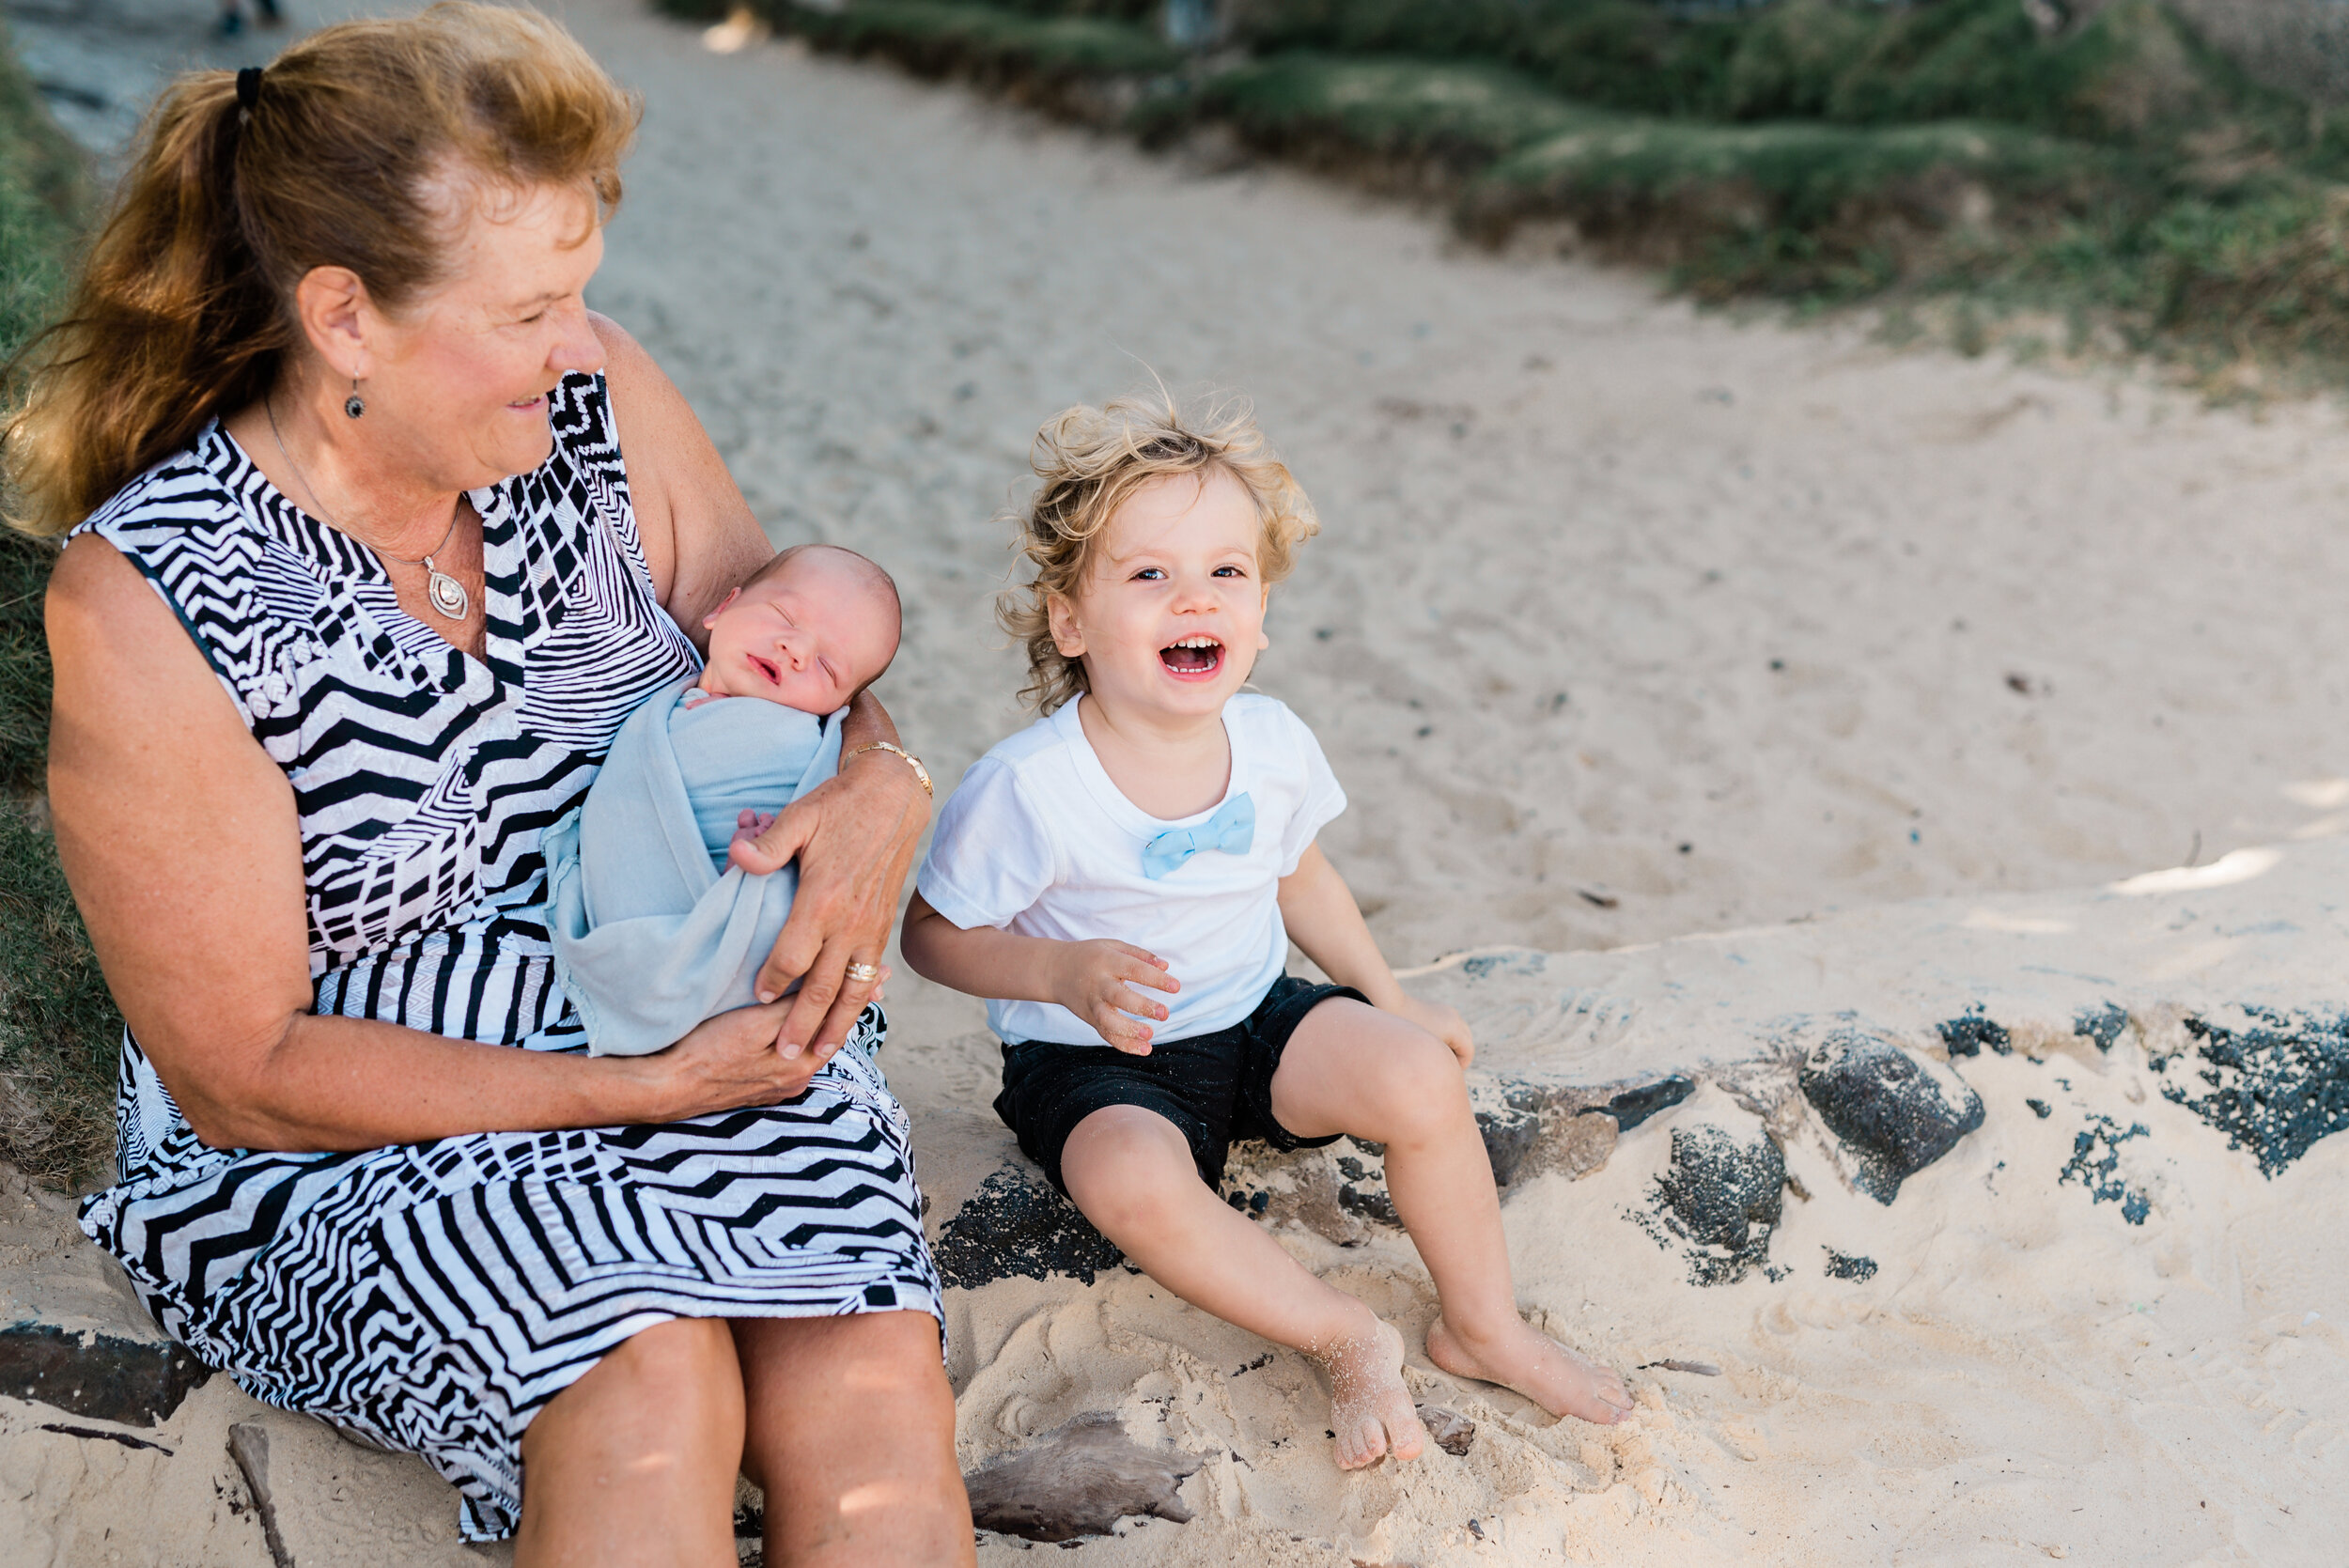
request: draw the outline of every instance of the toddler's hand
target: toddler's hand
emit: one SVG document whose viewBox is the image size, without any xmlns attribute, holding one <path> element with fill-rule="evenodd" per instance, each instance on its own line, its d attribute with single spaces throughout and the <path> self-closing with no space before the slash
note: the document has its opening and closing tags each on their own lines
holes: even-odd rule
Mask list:
<svg viewBox="0 0 2349 1568">
<path fill-rule="evenodd" d="M 1384 1008 L 1428 1031 L 1451 1049 L 1464 1069 L 1473 1063 L 1474 1047 L 1470 1032 L 1463 1017 L 1450 1006 L 1425 1001 L 1403 993 Z"/>
<path fill-rule="evenodd" d="M 759 863 L 749 851 L 755 840 L 769 830 L 776 820 L 776 814 L 747 809 L 739 813 L 737 828 L 730 841 L 728 852 L 729 864 L 755 875 L 773 869 Z"/>
<path fill-rule="evenodd" d="M 1138 1055 L 1148 1055 L 1153 1030 L 1128 1014 L 1164 1021 L 1170 1009 L 1139 994 L 1132 986 L 1146 986 L 1171 994 L 1179 991 L 1179 983 L 1166 972 L 1166 962 L 1147 951 L 1120 941 L 1104 939 L 1063 944 L 1054 968 L 1053 999 L 1094 1028 L 1116 1049 Z"/>
</svg>

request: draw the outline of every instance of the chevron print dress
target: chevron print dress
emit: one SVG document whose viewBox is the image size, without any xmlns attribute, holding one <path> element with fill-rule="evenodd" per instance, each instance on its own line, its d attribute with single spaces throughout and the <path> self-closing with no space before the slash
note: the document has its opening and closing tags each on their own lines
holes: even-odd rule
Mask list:
<svg viewBox="0 0 2349 1568">
<path fill-rule="evenodd" d="M 118 1088 L 119 1184 L 84 1202 L 83 1228 L 122 1264 L 159 1323 L 260 1400 L 323 1418 L 356 1439 L 420 1454 L 459 1488 L 469 1540 L 509 1534 L 520 1514 L 521 1435 L 538 1410 L 633 1332 L 676 1317 L 784 1317 L 910 1309 L 940 1314 L 940 1287 L 921 1229 L 906 1119 L 872 1060 L 885 1025 L 878 1009 L 795 1102 L 663 1126 L 468 1136 L 347 1155 L 210 1150 L 197 1141 L 134 1039 L 125 1038 Z M 619 723 L 641 698 L 697 666 L 697 654 L 654 599 L 601 378 L 572 375 L 550 401 L 556 442 L 546 465 L 471 497 L 484 527 L 487 658 L 467 658 L 401 611 L 377 557 L 288 503 L 217 426 L 132 484 L 86 524 L 136 564 L 202 650 L 265 751 L 284 768 L 299 806 L 317 1010 L 533 1050 L 583 1049 L 577 1021 L 550 969 L 539 832 L 581 799 Z"/>
</svg>

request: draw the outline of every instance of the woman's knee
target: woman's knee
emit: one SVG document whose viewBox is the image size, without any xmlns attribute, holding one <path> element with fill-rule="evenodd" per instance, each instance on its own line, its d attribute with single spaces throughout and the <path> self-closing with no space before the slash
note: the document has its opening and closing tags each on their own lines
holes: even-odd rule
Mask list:
<svg viewBox="0 0 2349 1568">
<path fill-rule="evenodd" d="M 525 1452 L 586 1433 L 599 1449 L 620 1443 L 651 1454 L 739 1447 L 743 1424 L 742 1375 L 726 1322 L 717 1319 L 677 1319 L 644 1329 L 613 1349 L 543 1410 L 524 1434 Z"/>
<path fill-rule="evenodd" d="M 817 1319 L 739 1320 L 735 1324 L 751 1404 L 743 1469 L 762 1488 L 797 1487 L 813 1497 L 864 1485 L 877 1474 L 918 1481 L 912 1495 L 955 1506 L 960 1495 L 954 1446 L 955 1399 L 939 1355 L 938 1323 L 925 1312 L 896 1312 Z"/>
</svg>

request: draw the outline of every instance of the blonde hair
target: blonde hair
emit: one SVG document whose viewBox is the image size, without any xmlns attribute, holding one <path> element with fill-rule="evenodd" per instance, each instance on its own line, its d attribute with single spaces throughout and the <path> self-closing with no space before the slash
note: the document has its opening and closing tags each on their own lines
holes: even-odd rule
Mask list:
<svg viewBox="0 0 2349 1568">
<path fill-rule="evenodd" d="M 1025 647 L 1031 675 L 1020 699 L 1042 713 L 1050 714 L 1087 689 L 1082 663 L 1061 653 L 1050 630 L 1051 600 L 1073 599 L 1090 569 L 1097 545 L 1119 508 L 1143 486 L 1167 475 L 1228 474 L 1246 489 L 1263 524 L 1258 554 L 1259 580 L 1267 589 L 1290 574 L 1297 548 L 1319 530 L 1312 504 L 1266 440 L 1247 403 L 1230 400 L 1189 416 L 1161 390 L 1156 399 L 1130 396 L 1099 408 L 1081 404 L 1064 411 L 1040 428 L 1032 447 L 1031 465 L 1041 483 L 1019 519 L 1019 549 L 1034 572 L 1031 580 L 999 597 L 998 618 L 1006 632 Z"/>
<path fill-rule="evenodd" d="M 318 266 L 349 267 L 381 309 L 397 311 L 445 278 L 448 246 L 464 212 L 451 213 L 446 177 L 470 176 L 500 186 L 591 185 L 605 218 L 620 199 L 619 161 L 632 138 L 642 109 L 558 23 L 533 11 L 449 0 L 412 17 L 331 25 L 290 46 L 264 71 L 246 109 L 232 71 L 193 71 L 177 78 L 147 119 L 116 201 L 77 275 L 65 318 L 29 349 L 4 440 L 21 530 L 45 536 L 66 531 L 148 467 L 187 442 L 210 418 L 263 396 L 301 337 L 291 303 L 302 277 Z"/>
</svg>

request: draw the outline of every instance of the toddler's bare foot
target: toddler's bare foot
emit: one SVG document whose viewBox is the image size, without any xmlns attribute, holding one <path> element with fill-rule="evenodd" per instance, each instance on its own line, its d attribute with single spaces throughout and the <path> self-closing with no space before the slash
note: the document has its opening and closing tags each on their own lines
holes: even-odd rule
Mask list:
<svg viewBox="0 0 2349 1568">
<path fill-rule="evenodd" d="M 1371 1332 L 1308 1352 L 1328 1373 L 1331 1388 L 1331 1425 L 1337 1460 L 1342 1469 L 1352 1470 L 1369 1467 L 1390 1452 L 1398 1460 L 1414 1460 L 1423 1452 L 1426 1434 L 1401 1373 L 1405 1351 L 1400 1335 L 1390 1325 L 1374 1319 Z"/>
<path fill-rule="evenodd" d="M 1518 1320 L 1487 1340 L 1472 1345 L 1439 1316 L 1428 1329 L 1426 1346 L 1429 1358 L 1439 1367 L 1455 1375 L 1503 1385 L 1532 1399 L 1554 1415 L 1572 1415 L 1598 1424 L 1612 1424 L 1626 1418 L 1634 1405 L 1619 1374 L 1577 1353 Z"/>
</svg>

